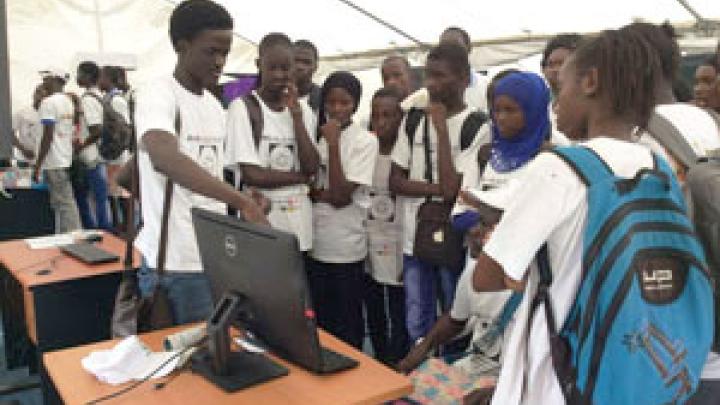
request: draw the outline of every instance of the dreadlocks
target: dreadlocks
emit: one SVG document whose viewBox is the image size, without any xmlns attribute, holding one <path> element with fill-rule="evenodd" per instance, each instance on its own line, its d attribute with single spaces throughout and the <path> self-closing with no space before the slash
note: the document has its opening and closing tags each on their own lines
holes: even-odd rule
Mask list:
<svg viewBox="0 0 720 405">
<path fill-rule="evenodd" d="M 663 74 L 659 55 L 649 42 L 645 40 L 643 35 L 635 30 L 606 30 L 595 36 L 583 41 L 575 52 L 572 60 L 579 75 L 593 69 L 597 69 L 598 81 L 598 95 L 606 99 L 613 115 L 631 118 L 639 128 L 645 128 L 656 103 L 655 89 Z"/>
</svg>

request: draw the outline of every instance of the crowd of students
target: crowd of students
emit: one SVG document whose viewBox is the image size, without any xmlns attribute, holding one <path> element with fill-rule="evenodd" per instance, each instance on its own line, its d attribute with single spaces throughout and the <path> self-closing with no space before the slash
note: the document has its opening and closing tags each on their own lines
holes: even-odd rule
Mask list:
<svg viewBox="0 0 720 405">
<path fill-rule="evenodd" d="M 319 86 L 311 81 L 319 60 L 313 44 L 278 33 L 267 34 L 258 45 L 259 84 L 252 93 L 234 101 L 225 109 L 213 94 L 231 46 L 233 20 L 224 8 L 208 0 L 186 0 L 176 7 L 170 20 L 170 39 L 178 57 L 173 74 L 158 79 L 133 94 L 142 225 L 135 243 L 143 258 L 139 286 L 149 295 L 159 283 L 167 290 L 176 324 L 204 320 L 213 304 L 202 268 L 189 209 L 200 207 L 223 213 L 230 209 L 246 220 L 294 233 L 305 256 L 308 281 L 319 326 L 361 350 L 366 334 L 377 359 L 410 373 L 432 353 L 462 360 L 472 376 L 498 376 L 494 394 L 482 389 L 467 394 L 466 402 L 491 400 L 496 404 L 565 403 L 566 394 L 556 378 L 545 311 L 534 310 L 533 297 L 540 281 L 535 254 L 545 245 L 553 280 L 548 290 L 557 326 L 566 324 L 583 274 L 583 235 L 588 225 L 588 190 L 580 177 L 552 148 L 577 143 L 593 151 L 618 178 L 633 178 L 639 170 L 654 168 L 652 151 L 670 162 L 681 183 L 687 168 L 645 130 L 652 114 L 672 121 L 700 157 L 720 149 L 717 116 L 720 106 L 718 58 L 698 66 L 693 104 L 679 103 L 674 91 L 680 54 L 671 26 L 636 23 L 586 38 L 573 34 L 562 34 L 549 41 L 541 59 L 543 75 L 515 70 L 502 71 L 489 81 L 472 70 L 468 57 L 473 45 L 460 27 L 447 28 L 427 55 L 422 86 L 416 80 L 408 61 L 400 55 L 387 57 L 379 67 L 384 87 L 373 94 L 370 117 L 356 116 L 363 88 L 352 72 L 334 72 Z M 114 183 L 114 172 L 129 159 L 129 152 L 115 160 L 101 159 L 96 148 L 102 137 L 103 111 L 108 105 L 130 123 L 128 89 L 121 69 L 84 62 L 78 68 L 77 83 L 85 91 L 77 98 L 62 92 L 68 75 L 51 70 L 35 91 L 33 107 L 18 114 L 16 147 L 48 184 L 58 233 L 83 227 L 111 229 L 108 201 L 119 207 L 126 195 Z M 454 232 L 461 235 L 468 255 L 458 262 L 430 256 L 417 246 L 424 218 L 432 203 L 444 211 L 453 231 L 435 231 L 431 236 L 440 244 Z M 712 403 L 720 391 L 718 357 L 710 353 L 696 403 Z M 69 172 L 74 160 L 82 163 L 81 177 L 72 179 Z M 223 170 L 236 171 L 233 185 L 223 180 Z M 158 279 L 155 269 L 161 265 L 167 271 Z M 708 352 L 709 346 L 685 349 Z"/>
<path fill-rule="evenodd" d="M 62 69 L 54 68 L 41 72 L 42 82 L 34 89 L 32 105 L 18 111 L 13 118 L 13 144 L 17 150 L 15 156 L 20 166 L 33 168 L 32 179 L 38 181 L 42 178 L 49 188 L 51 204 L 55 213 L 56 231 L 60 233 L 82 228 L 112 230 L 122 225 L 122 214 L 127 194 L 115 184 L 114 178 L 118 168 L 124 164 L 129 155 L 127 151 L 112 159 L 106 159 L 99 153 L 99 144 L 102 137 L 105 103 L 113 109 L 128 126 L 130 122 L 129 89 L 123 68 L 112 66 L 99 67 L 96 63 L 87 61 L 78 64 L 76 79 L 80 94 L 64 91 L 70 75 Z"/>
</svg>

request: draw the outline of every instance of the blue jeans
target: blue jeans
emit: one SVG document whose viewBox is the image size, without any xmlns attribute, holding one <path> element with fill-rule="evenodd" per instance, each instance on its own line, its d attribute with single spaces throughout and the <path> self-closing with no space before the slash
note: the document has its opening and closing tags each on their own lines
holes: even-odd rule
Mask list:
<svg viewBox="0 0 720 405">
<path fill-rule="evenodd" d="M 170 302 L 174 324 L 179 325 L 207 320 L 211 313 L 213 305 L 209 282 L 205 274 L 201 272 L 181 272 L 165 271 L 162 281 L 162 285 L 166 290 Z M 158 277 L 154 269 L 149 267 L 144 257 L 138 273 L 138 278 L 140 291 L 143 296 L 149 296 L 157 285 Z"/>
<path fill-rule="evenodd" d="M 430 331 L 437 318 L 437 303 L 440 298 L 442 312 L 449 311 L 454 300 L 455 290 L 461 271 L 445 268 L 441 268 L 408 255 L 404 255 L 403 260 L 404 281 L 406 300 L 406 320 L 408 334 L 411 342 L 415 342 L 418 338 L 423 337 Z"/>
<path fill-rule="evenodd" d="M 88 170 L 86 176 L 86 187 L 77 187 L 75 190 L 75 195 L 83 227 L 87 229 L 97 229 L 110 230 L 112 227 L 109 217 L 109 207 L 107 178 L 105 168 L 105 164 L 98 163 L 95 168 Z M 94 216 L 89 203 L 89 192 L 93 193 L 95 204 Z"/>
</svg>

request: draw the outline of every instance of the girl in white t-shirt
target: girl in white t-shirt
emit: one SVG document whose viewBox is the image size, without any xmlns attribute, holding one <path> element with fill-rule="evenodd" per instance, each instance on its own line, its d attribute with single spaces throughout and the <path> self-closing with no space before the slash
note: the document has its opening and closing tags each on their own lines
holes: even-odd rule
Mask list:
<svg viewBox="0 0 720 405">
<path fill-rule="evenodd" d="M 566 402 L 552 363 L 547 321 L 544 308 L 538 308 L 531 317 L 531 302 L 538 285 L 539 272 L 527 270 L 540 246 L 547 245 L 552 281 L 548 291 L 557 327 L 565 323 L 575 298 L 582 274 L 583 242 L 588 212 L 587 189 L 575 172 L 559 156 L 542 152 L 525 168 L 518 191 L 478 257 L 473 277 L 473 286 L 476 291 L 495 291 L 510 288 L 524 290 L 525 296 L 517 310 L 515 324 L 506 343 L 507 347 L 492 404 L 562 404 Z M 560 73 L 560 90 L 557 101 L 558 129 L 597 153 L 618 177 L 631 178 L 641 169 L 652 167 L 653 159 L 648 151 L 631 141 L 631 134 L 636 126 L 644 126 L 652 110 L 660 69 L 658 57 L 641 37 L 627 32 L 607 30 L 583 43 L 563 66 Z M 652 386 L 637 386 L 636 399 L 653 390 Z M 618 395 L 627 394 L 630 399 L 633 393 L 617 391 Z"/>
<path fill-rule="evenodd" d="M 366 319 L 373 350 L 377 359 L 387 364 L 394 364 L 407 354 L 409 340 L 405 324 L 405 296 L 402 278 L 402 203 L 389 189 L 389 180 L 391 169 L 391 154 L 403 116 L 400 104 L 402 96 L 396 89 L 386 87 L 379 90 L 373 95 L 371 113 L 371 129 L 378 139 L 379 151 L 375 168 L 372 187 L 368 189 L 371 205 L 366 221 L 366 226 L 368 237 L 368 256 L 364 287 L 364 300 Z"/>
<path fill-rule="evenodd" d="M 351 120 L 357 108 L 361 93 L 361 83 L 349 72 L 335 72 L 328 77 L 322 87 L 319 116 L 318 145 L 321 163 L 315 187 L 311 194 L 314 200 L 313 213 L 313 246 L 308 259 L 308 277 L 318 324 L 332 334 L 357 348 L 361 348 L 364 331 L 364 323 L 362 315 L 362 281 L 367 250 L 367 238 L 364 226 L 369 201 L 363 187 L 371 186 L 378 152 L 378 141 L 366 129 Z"/>
</svg>

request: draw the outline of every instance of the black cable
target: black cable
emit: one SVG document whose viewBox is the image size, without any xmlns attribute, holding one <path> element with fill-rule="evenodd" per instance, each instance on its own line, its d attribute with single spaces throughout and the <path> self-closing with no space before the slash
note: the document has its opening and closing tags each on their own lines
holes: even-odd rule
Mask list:
<svg viewBox="0 0 720 405">
<path fill-rule="evenodd" d="M 204 338 L 202 341 L 195 345 L 187 347 L 181 351 L 177 353 L 164 362 L 154 370 L 140 380 L 123 389 L 116 392 L 93 400 L 84 404 L 87 405 L 92 405 L 112 399 L 127 393 L 138 387 L 149 380 L 153 376 L 162 369 L 168 364 L 172 361 L 186 353 L 191 349 L 196 348 L 200 346 L 204 343 Z"/>
<path fill-rule="evenodd" d="M 44 259 L 22 267 L 18 269 L 15 269 L 12 271 L 17 272 L 23 272 L 34 267 L 47 263 L 51 263 L 65 256 L 65 254 L 64 253 L 60 253 L 45 259 Z M 54 268 L 54 263 L 53 266 Z"/>
</svg>

